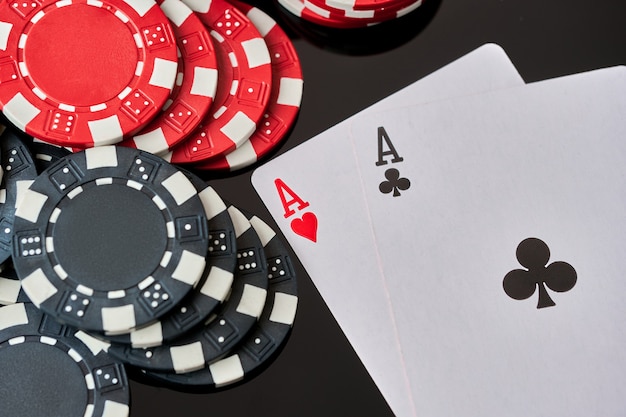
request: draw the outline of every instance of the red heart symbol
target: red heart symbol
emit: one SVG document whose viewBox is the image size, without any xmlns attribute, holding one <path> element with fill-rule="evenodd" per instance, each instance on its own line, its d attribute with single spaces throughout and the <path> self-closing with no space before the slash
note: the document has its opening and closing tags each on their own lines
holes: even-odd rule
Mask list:
<svg viewBox="0 0 626 417">
<path fill-rule="evenodd" d="M 293 231 L 297 234 L 310 240 L 316 243 L 317 222 L 317 218 L 314 213 L 307 212 L 301 218 L 295 218 L 291 223 L 291 227 Z"/>
</svg>

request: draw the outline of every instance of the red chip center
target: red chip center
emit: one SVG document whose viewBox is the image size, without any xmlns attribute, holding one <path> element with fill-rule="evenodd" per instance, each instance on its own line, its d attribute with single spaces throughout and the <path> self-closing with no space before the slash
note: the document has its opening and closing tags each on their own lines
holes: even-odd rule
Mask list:
<svg viewBox="0 0 626 417">
<path fill-rule="evenodd" d="M 79 107 L 96 105 L 107 102 L 117 96 L 133 79 L 139 57 L 137 48 L 131 30 L 109 10 L 84 4 L 72 4 L 71 6 L 49 8 L 47 13 L 35 24 L 31 27 L 24 48 L 24 60 L 34 84 L 55 102 L 68 104 Z"/>
</svg>

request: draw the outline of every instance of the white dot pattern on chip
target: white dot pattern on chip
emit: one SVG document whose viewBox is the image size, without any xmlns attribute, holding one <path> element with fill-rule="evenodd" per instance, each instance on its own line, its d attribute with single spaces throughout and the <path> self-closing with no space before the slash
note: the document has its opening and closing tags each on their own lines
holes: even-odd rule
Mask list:
<svg viewBox="0 0 626 417">
<path fill-rule="evenodd" d="M 165 292 L 161 293 L 162 286 L 159 283 L 155 284 L 153 292 L 147 290 L 143 292 L 144 298 L 153 300 L 149 303 L 151 307 L 156 308 L 160 305 L 160 301 L 167 301 L 169 298 L 169 294 Z"/>
<path fill-rule="evenodd" d="M 282 269 L 279 270 L 278 265 L 280 265 L 282 262 L 280 258 L 276 258 L 278 259 L 275 259 L 273 267 L 272 265 L 268 274 L 268 278 L 271 279 L 277 276 L 284 276 L 286 272 Z M 275 273 L 278 272 L 278 274 Z"/>
<path fill-rule="evenodd" d="M 111 375 L 112 374 L 108 373 L 105 374 L 102 369 L 97 369 L 96 371 L 96 375 L 104 378 L 104 380 L 108 381 L 110 380 L 112 384 L 113 384 L 117 385 L 119 382 L 119 380 Z"/>
<path fill-rule="evenodd" d="M 258 265 L 253 261 L 251 262 L 240 265 L 239 266 L 239 270 L 246 270 L 254 268 Z M 253 257 L 254 255 L 254 251 L 250 250 L 242 253 L 238 253 L 237 256 L 238 259 L 247 258 L 248 256 Z"/>
<path fill-rule="evenodd" d="M 220 240 L 218 239 L 224 239 L 226 235 L 225 233 L 220 233 L 218 237 L 220 238 L 215 240 L 213 234 L 209 234 L 209 241 L 213 243 L 209 245 L 208 251 L 212 253 L 215 249 L 215 247 L 219 247 L 220 251 L 225 251 L 228 247 L 224 244 L 220 244 Z"/>
</svg>

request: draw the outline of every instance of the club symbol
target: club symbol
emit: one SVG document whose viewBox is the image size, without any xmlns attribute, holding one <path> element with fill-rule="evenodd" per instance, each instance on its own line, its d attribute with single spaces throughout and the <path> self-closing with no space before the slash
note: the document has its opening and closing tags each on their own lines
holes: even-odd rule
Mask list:
<svg viewBox="0 0 626 417">
<path fill-rule="evenodd" d="M 387 180 L 380 183 L 379 185 L 379 189 L 381 193 L 387 194 L 393 191 L 393 196 L 397 197 L 401 195 L 400 190 L 405 191 L 410 187 L 410 180 L 406 178 L 401 178 L 398 170 L 394 168 L 386 169 L 385 176 Z"/>
<path fill-rule="evenodd" d="M 516 252 L 516 256 L 520 264 L 529 270 L 517 269 L 513 270 L 506 274 L 503 281 L 504 290 L 509 297 L 518 300 L 523 300 L 533 296 L 537 287 L 539 290 L 538 309 L 555 305 L 547 291 L 545 286 L 556 292 L 567 292 L 575 286 L 577 279 L 577 274 L 574 268 L 568 263 L 559 261 L 547 265 L 550 257 L 550 251 L 548 247 L 542 240 L 535 238 L 527 238 L 518 245 Z"/>
</svg>

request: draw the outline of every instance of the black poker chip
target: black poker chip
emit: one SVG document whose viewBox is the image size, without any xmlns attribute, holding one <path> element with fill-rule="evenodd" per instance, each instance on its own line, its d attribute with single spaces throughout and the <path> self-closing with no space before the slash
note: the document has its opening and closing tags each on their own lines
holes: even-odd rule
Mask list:
<svg viewBox="0 0 626 417">
<path fill-rule="evenodd" d="M 0 305 L 9 305 L 18 303 L 31 302 L 22 289 L 18 276 L 11 263 L 7 261 L 3 266 L 2 270 L 0 273 Z"/>
<path fill-rule="evenodd" d="M 60 324 L 29 303 L 19 303 L 0 308 L 0 400 L 0 412 L 4 416 L 48 417 L 52 416 L 75 417 L 125 417 L 129 415 L 130 392 L 125 370 L 122 364 L 114 359 L 103 350 L 104 344 L 85 333 Z"/>
<path fill-rule="evenodd" d="M 232 290 L 227 301 L 223 303 L 216 315 L 211 316 L 205 325 L 196 328 L 170 343 L 154 348 L 140 349 L 114 344 L 108 349 L 111 354 L 128 364 L 147 370 L 181 373 L 202 369 L 206 364 L 224 356 L 245 337 L 260 317 L 265 304 L 268 286 L 267 271 L 262 243 L 247 218 L 234 206 L 230 206 L 228 210 L 234 225 L 237 237 L 237 264 Z"/>
<path fill-rule="evenodd" d="M 204 270 L 208 239 L 204 210 L 196 189 L 180 170 L 154 155 L 131 148 L 105 146 L 89 149 L 62 158 L 39 176 L 25 193 L 16 211 L 13 244 L 13 262 L 25 292 L 34 304 L 60 321 L 85 330 L 120 334 L 153 322 L 175 307 L 199 281 Z"/>
<path fill-rule="evenodd" d="M 267 224 L 257 217 L 248 215 L 250 221 L 263 243 L 268 266 L 269 289 L 265 307 L 259 321 L 237 348 L 232 351 L 229 356 L 209 364 L 200 370 L 183 374 L 146 372 L 146 376 L 169 385 L 186 386 L 197 386 L 221 388 L 248 378 L 271 360 L 288 338 L 295 319 L 298 301 L 296 275 L 288 253 L 281 239 Z"/>
<path fill-rule="evenodd" d="M 196 288 L 186 297 L 169 313 L 153 324 L 126 334 L 114 336 L 103 336 L 109 341 L 115 343 L 129 344 L 136 348 L 146 348 L 160 346 L 175 339 L 207 319 L 226 298 L 230 292 L 232 286 L 237 257 L 235 229 L 226 205 L 216 191 L 205 182 L 194 174 L 187 171 L 183 171 L 196 188 L 203 205 L 205 214 L 208 220 L 208 231 L 209 244 L 206 256 L 206 266 L 201 280 Z"/>
<path fill-rule="evenodd" d="M 29 137 L 26 143 L 33 157 L 38 173 L 41 173 L 60 159 L 73 153 L 70 149 L 60 146 L 37 140 Z"/>
<path fill-rule="evenodd" d="M 16 206 L 18 199 L 37 176 L 37 170 L 30 152 L 19 134 L 8 128 L 0 136 L 0 159 L 3 173 L 0 194 L 3 194 L 2 204 L 0 204 L 0 263 L 4 262 L 11 256 Z"/>
</svg>

